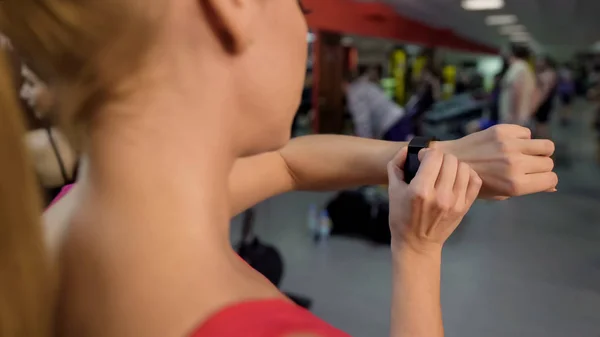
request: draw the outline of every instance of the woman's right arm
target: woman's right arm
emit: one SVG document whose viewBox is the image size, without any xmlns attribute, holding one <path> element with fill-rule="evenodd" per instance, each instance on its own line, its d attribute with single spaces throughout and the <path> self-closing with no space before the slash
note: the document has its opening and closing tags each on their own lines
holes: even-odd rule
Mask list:
<svg viewBox="0 0 600 337">
<path fill-rule="evenodd" d="M 440 285 L 441 251 L 423 252 L 417 252 L 413 250 L 404 248 L 398 248 L 393 253 L 393 289 L 391 315 L 391 337 L 436 337 L 444 335 L 440 301 Z"/>
<path fill-rule="evenodd" d="M 402 168 L 406 157 L 405 148 L 388 166 L 390 185 L 390 226 L 392 234 L 393 274 L 393 293 L 391 313 L 391 337 L 444 337 L 440 299 L 440 282 L 442 247 L 444 243 L 456 228 L 477 197 L 482 183 L 477 174 L 466 164 L 459 162 L 456 157 L 434 150 L 429 150 L 424 154 L 420 169 L 410 185 L 404 184 Z"/>
</svg>

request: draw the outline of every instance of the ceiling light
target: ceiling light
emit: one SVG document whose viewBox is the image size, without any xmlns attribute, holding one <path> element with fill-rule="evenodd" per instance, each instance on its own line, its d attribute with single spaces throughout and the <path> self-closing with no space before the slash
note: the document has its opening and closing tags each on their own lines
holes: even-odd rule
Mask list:
<svg viewBox="0 0 600 337">
<path fill-rule="evenodd" d="M 514 42 L 526 42 L 530 41 L 530 36 L 527 34 L 513 34 L 515 35 L 510 35 L 509 39 Z"/>
<path fill-rule="evenodd" d="M 526 31 L 525 27 L 522 25 L 506 25 L 508 26 L 504 26 L 500 27 L 500 34 L 507 35 L 518 33 L 521 33 Z"/>
<path fill-rule="evenodd" d="M 525 36 L 529 37 L 531 35 L 528 32 L 524 31 L 520 32 L 516 32 L 508 35 L 513 36 L 521 36 L 521 37 Z"/>
<path fill-rule="evenodd" d="M 504 0 L 463 0 L 462 5 L 463 9 L 468 10 L 474 11 L 479 10 L 495 10 L 500 9 L 504 7 Z"/>
<path fill-rule="evenodd" d="M 512 41 L 518 42 L 521 41 L 529 41 L 531 40 L 531 36 L 527 33 L 517 33 L 509 35 L 509 39 Z"/>
<path fill-rule="evenodd" d="M 487 17 L 486 16 L 485 22 L 487 25 L 492 26 L 511 25 L 516 24 L 517 20 L 517 18 L 515 15 L 511 15 L 507 14 L 508 15 L 491 15 Z"/>
</svg>

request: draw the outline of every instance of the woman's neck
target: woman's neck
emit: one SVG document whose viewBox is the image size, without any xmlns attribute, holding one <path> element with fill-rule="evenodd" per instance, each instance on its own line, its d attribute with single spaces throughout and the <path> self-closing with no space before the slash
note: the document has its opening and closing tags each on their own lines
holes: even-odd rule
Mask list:
<svg viewBox="0 0 600 337">
<path fill-rule="evenodd" d="M 99 113 L 106 115 L 94 126 L 90 139 L 88 180 L 96 197 L 127 210 L 130 216 L 137 214 L 145 219 L 156 219 L 160 221 L 194 222 L 205 225 L 228 242 L 229 207 L 228 200 L 228 176 L 236 156 L 227 128 L 226 119 L 220 109 L 227 107 L 193 104 L 181 104 L 181 100 L 170 100 L 163 97 L 133 109 L 133 105 L 121 108 L 108 109 Z"/>
</svg>

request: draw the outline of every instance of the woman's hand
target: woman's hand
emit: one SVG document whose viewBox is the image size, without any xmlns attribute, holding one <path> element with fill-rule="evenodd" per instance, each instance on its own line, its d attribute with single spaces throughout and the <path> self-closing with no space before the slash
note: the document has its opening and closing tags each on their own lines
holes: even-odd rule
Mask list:
<svg viewBox="0 0 600 337">
<path fill-rule="evenodd" d="M 559 181 L 556 173 L 552 172 L 554 163 L 550 156 L 554 153 L 555 148 L 552 141 L 541 139 L 531 139 L 531 131 L 527 128 L 515 125 L 502 124 L 467 136 L 458 140 L 437 143 L 435 147 L 446 153 L 454 154 L 459 160 L 468 164 L 476 171 L 483 181 L 483 187 L 479 196 L 483 198 L 500 199 L 542 192 L 554 192 Z"/>
<path fill-rule="evenodd" d="M 455 156 L 433 149 L 425 150 L 420 153 L 422 159 L 420 167 L 415 177 L 408 186 L 404 181 L 404 175 L 402 168 L 406 159 L 407 148 L 403 148 L 388 166 L 390 205 L 390 226 L 392 234 L 392 245 L 398 244 L 418 252 L 438 251 L 456 228 L 477 197 L 483 182 L 474 170 L 464 163 L 459 162 Z"/>
<path fill-rule="evenodd" d="M 388 165 L 390 205 L 390 228 L 392 233 L 393 289 L 391 316 L 391 336 L 415 336 L 444 337 L 444 332 L 440 302 L 441 254 L 443 245 L 458 225 L 477 197 L 482 184 L 481 178 L 466 164 L 459 162 L 455 156 L 433 149 L 420 151 L 421 165 L 415 177 L 408 186 L 404 181 L 404 174 L 402 170 L 407 156 L 407 148 L 403 148 Z"/>
</svg>

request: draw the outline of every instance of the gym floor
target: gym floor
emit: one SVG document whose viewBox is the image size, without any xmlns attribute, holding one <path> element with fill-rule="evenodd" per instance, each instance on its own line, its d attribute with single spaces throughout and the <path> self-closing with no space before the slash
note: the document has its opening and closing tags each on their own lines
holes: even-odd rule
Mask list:
<svg viewBox="0 0 600 337">
<path fill-rule="evenodd" d="M 559 193 L 542 194 L 499 202 L 479 201 L 444 249 L 442 279 L 442 302 L 447 337 L 502 337 L 513 336 L 542 337 L 600 337 L 600 168 L 595 157 L 596 136 L 591 128 L 592 106 L 578 101 L 573 124 L 567 128 L 553 127 L 558 148 L 557 169 L 560 178 Z M 313 300 L 312 311 L 335 326 L 357 337 L 387 336 L 389 332 L 389 314 L 391 287 L 390 252 L 384 247 L 375 247 L 359 240 L 334 237 L 327 242 L 317 245 L 312 242 L 307 230 L 307 215 L 310 204 L 323 205 L 333 194 L 323 193 L 292 193 L 266 201 L 256 208 L 257 233 L 265 241 L 278 247 L 284 256 L 286 267 L 282 289 L 287 292 L 308 296 Z M 235 239 L 240 220 L 235 218 L 233 229 Z"/>
</svg>

